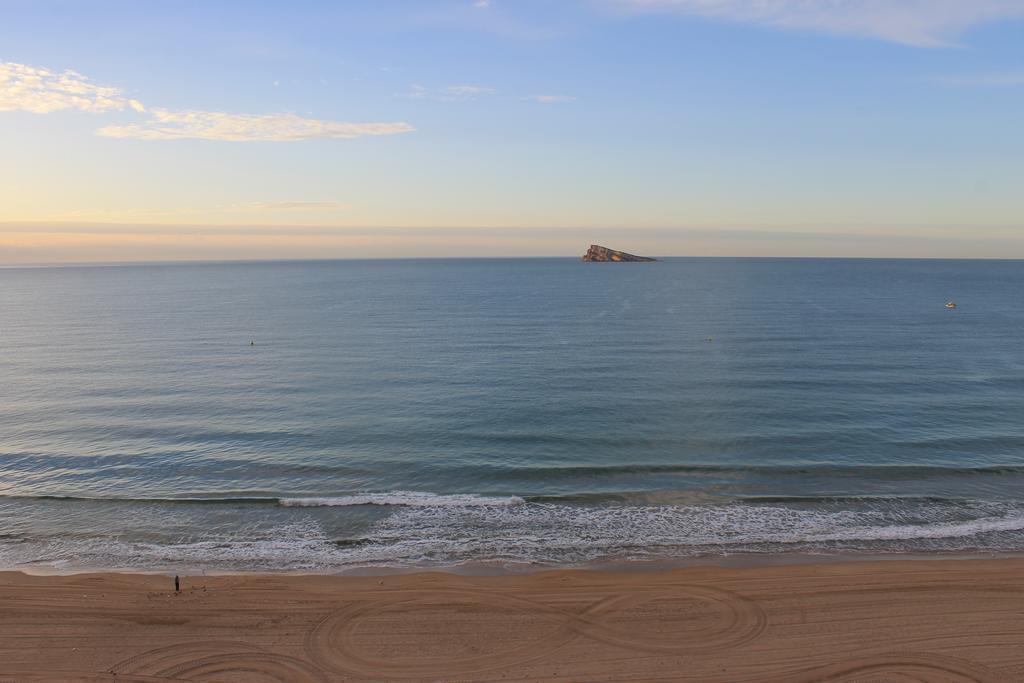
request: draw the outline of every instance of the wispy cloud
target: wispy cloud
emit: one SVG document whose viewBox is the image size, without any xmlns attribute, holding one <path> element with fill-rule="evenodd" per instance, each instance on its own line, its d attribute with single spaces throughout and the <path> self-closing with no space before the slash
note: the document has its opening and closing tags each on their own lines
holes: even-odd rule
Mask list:
<svg viewBox="0 0 1024 683">
<path fill-rule="evenodd" d="M 129 110 L 148 115 L 146 119 L 136 123 L 109 125 L 97 130 L 97 134 L 105 137 L 150 140 L 196 139 L 230 141 L 291 141 L 313 139 L 344 139 L 368 136 L 391 135 L 410 132 L 415 129 L 406 122 L 383 122 L 353 123 L 306 118 L 288 113 L 250 114 L 195 110 L 177 111 L 160 108 L 148 108 L 139 101 L 125 97 L 120 88 L 95 85 L 84 76 L 73 71 L 58 72 L 11 62 L 0 62 L 0 112 L 21 110 L 41 114 L 70 109 L 94 113 Z"/>
<path fill-rule="evenodd" d="M 405 122 L 382 123 L 347 123 L 305 118 L 292 114 L 270 114 L 256 115 L 209 111 L 173 111 L 155 108 L 148 120 L 134 124 L 107 126 L 98 130 L 97 134 L 105 137 L 156 140 L 196 139 L 230 141 L 294 141 L 318 138 L 339 139 L 399 134 L 414 131 L 413 127 Z"/>
<path fill-rule="evenodd" d="M 40 216 L 40 220 L 86 224 L 98 222 L 111 222 L 129 225 L 150 224 L 165 224 L 169 222 L 200 221 L 204 224 L 265 225 L 305 225 L 318 224 L 325 220 L 331 220 L 330 225 L 335 225 L 338 215 L 350 213 L 355 207 L 352 203 L 332 200 L 287 200 L 283 201 L 244 201 L 220 204 L 165 207 L 137 207 L 120 209 L 100 208 L 81 208 L 47 213 Z M 0 233 L 4 224 L 0 220 Z"/>
<path fill-rule="evenodd" d="M 351 204 L 345 202 L 331 201 L 279 201 L 275 202 L 256 202 L 253 207 L 261 210 L 276 211 L 283 210 L 287 211 L 300 210 L 314 210 L 347 209 L 351 208 Z"/>
<path fill-rule="evenodd" d="M 460 84 L 437 88 L 429 88 L 419 85 L 413 85 L 406 96 L 412 99 L 423 99 L 448 102 L 475 100 L 485 96 L 493 95 L 496 91 L 492 88 L 478 85 Z"/>
<path fill-rule="evenodd" d="M 615 4 L 639 11 L 675 11 L 722 20 L 757 23 L 786 28 L 816 30 L 875 38 L 915 46 L 930 47 L 951 45 L 963 31 L 977 25 L 1000 20 L 1024 17 L 1024 0 L 612 0 Z"/>
<path fill-rule="evenodd" d="M 1017 72 L 982 74 L 947 75 L 935 77 L 933 81 L 941 84 L 953 86 L 1000 87 L 1024 86 L 1024 71 Z"/>
<path fill-rule="evenodd" d="M 576 96 L 563 95 L 554 95 L 549 94 L 545 95 L 531 95 L 525 99 L 547 104 L 576 101 Z"/>
<path fill-rule="evenodd" d="M 475 8 L 482 9 L 488 9 L 491 5 L 491 0 L 474 0 L 473 5 Z"/>
<path fill-rule="evenodd" d="M 21 110 L 36 113 L 46 113 L 67 109 L 74 109 L 95 113 L 130 108 L 144 112 L 144 106 L 138 101 L 126 98 L 118 88 L 93 84 L 85 77 L 71 70 L 58 72 L 11 62 L 0 62 L 0 111 L 12 111 Z"/>
</svg>

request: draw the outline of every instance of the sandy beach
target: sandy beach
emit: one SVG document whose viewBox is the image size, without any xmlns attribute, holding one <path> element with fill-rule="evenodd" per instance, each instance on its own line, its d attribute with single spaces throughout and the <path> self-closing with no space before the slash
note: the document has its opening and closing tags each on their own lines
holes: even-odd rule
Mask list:
<svg viewBox="0 0 1024 683">
<path fill-rule="evenodd" d="M 265 575 L 185 577 L 177 595 L 170 577 L 113 573 L 41 576 L 12 572 L 0 573 L 0 681 L 339 681 L 343 680 L 590 681 L 688 680 L 701 681 L 1024 681 L 1024 559 L 871 561 L 742 568 L 695 567 L 653 572 L 552 571 L 525 575 L 477 576 L 437 573 L 361 577 Z"/>
</svg>

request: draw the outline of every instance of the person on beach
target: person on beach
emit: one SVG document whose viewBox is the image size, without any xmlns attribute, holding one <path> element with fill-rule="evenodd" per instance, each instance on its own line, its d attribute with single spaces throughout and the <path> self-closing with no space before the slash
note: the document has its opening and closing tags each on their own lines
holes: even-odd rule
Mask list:
<svg viewBox="0 0 1024 683">
<path fill-rule="evenodd" d="M 175 575 L 174 580 L 174 588 L 176 593 L 180 592 L 180 586 L 179 579 L 178 575 Z"/>
</svg>

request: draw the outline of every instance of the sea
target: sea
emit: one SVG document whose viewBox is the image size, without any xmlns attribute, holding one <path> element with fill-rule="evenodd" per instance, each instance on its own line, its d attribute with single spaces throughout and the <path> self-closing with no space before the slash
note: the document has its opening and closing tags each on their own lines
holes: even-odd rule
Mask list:
<svg viewBox="0 0 1024 683">
<path fill-rule="evenodd" d="M 1024 550 L 1024 261 L 667 258 L 655 263 L 586 263 L 570 258 L 271 262 L 0 268 L 0 567 L 55 571 L 118 569 L 179 572 L 287 571 L 328 573 L 428 568 L 497 570 L 782 558 L 1015 553 Z"/>
</svg>

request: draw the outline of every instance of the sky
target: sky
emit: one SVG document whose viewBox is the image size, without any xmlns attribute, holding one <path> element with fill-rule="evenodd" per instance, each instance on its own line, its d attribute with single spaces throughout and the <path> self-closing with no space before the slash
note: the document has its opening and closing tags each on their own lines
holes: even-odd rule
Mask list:
<svg viewBox="0 0 1024 683">
<path fill-rule="evenodd" d="M 1024 258 L 1024 0 L 361 0 L 264 2 L 0 0 L 0 263 L 211 259 L 581 255 L 591 242 L 649 255 Z"/>
</svg>

